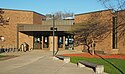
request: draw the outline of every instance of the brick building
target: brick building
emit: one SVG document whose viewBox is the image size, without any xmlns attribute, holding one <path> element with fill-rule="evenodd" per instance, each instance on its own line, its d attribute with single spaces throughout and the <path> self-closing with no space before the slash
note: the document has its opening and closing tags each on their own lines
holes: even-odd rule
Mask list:
<svg viewBox="0 0 125 74">
<path fill-rule="evenodd" d="M 80 23 L 84 23 L 86 21 L 92 22 L 91 21 L 99 23 L 97 22 L 101 22 L 100 26 L 101 25 L 103 25 L 101 24 L 108 26 L 110 30 L 108 31 L 109 33 L 107 36 L 107 37 L 100 41 L 97 41 L 96 44 L 95 50 L 105 51 L 103 52 L 107 53 L 111 53 L 114 54 L 121 53 L 125 53 L 124 42 L 124 36 L 121 37 L 123 38 L 119 38 L 120 30 L 116 29 L 117 26 L 121 24 L 124 24 L 124 19 L 123 19 L 125 15 L 124 16 L 125 11 L 122 11 L 114 12 L 111 10 L 101 10 L 103 11 L 89 12 L 91 13 L 76 14 L 75 16 L 75 20 L 74 20 L 76 24 Z M 79 49 L 83 49 L 83 47 L 81 46 L 79 46 L 75 48 Z"/>
<path fill-rule="evenodd" d="M 1 15 L 5 18 L 7 18 L 9 17 L 10 19 L 8 23 L 8 25 L 4 24 L 1 26 L 0 27 L 0 36 L 4 37 L 5 39 L 5 41 L 0 43 L 0 46 L 5 48 L 12 47 L 20 48 L 20 45 L 25 42 L 29 45 L 29 48 L 39 49 L 52 50 L 53 48 L 53 33 L 52 29 L 53 23 L 54 21 L 55 27 L 58 30 L 55 33 L 55 40 L 54 44 L 55 46 L 55 50 L 60 49 L 68 49 L 69 43 L 67 46 L 67 41 L 70 42 L 72 41 L 73 36 L 65 32 L 70 31 L 71 27 L 73 24 L 73 20 L 51 20 L 45 21 L 45 17 L 46 18 L 44 15 L 37 13 L 33 11 L 17 10 L 6 9 L 2 9 L 3 12 L 4 10 L 4 14 Z M 71 44 L 73 47 L 73 42 Z"/>
<path fill-rule="evenodd" d="M 0 36 L 2 36 L 6 39 L 5 40 L 4 42 L 1 42 L 1 46 L 5 47 L 14 46 L 12 47 L 17 47 L 17 42 L 18 40 L 19 41 L 18 39 L 17 41 L 17 30 L 18 30 L 17 25 L 20 24 L 42 24 L 42 21 L 41 21 L 45 16 L 38 13 L 32 11 L 18 10 L 4 9 L 1 10 L 5 13 L 2 14 L 3 18 L 5 18 L 5 19 L 9 17 L 10 19 L 8 23 L 9 24 L 3 24 L 3 26 L 0 26 Z M 26 37 L 22 35 L 24 34 L 20 32 L 21 37 L 20 42 L 21 44 L 21 41 L 30 39 L 34 38 L 32 36 Z M 29 40 L 28 44 L 31 46 L 32 46 L 32 45 L 31 41 L 33 40 Z"/>
<path fill-rule="evenodd" d="M 117 14 L 123 14 L 125 13 L 124 11 L 120 11 L 116 13 L 115 13 L 111 10 L 106 10 L 93 12 L 80 14 L 76 14 L 74 20 L 46 20 L 45 22 L 46 17 L 44 15 L 37 13 L 33 11 L 20 10 L 2 9 L 3 12 L 4 10 L 4 14 L 1 15 L 5 18 L 7 18 L 9 17 L 10 19 L 8 23 L 8 25 L 4 24 L 2 25 L 4 26 L 0 26 L 0 36 L 4 37 L 5 39 L 5 41 L 4 42 L 0 42 L 0 47 L 7 47 L 11 46 L 19 48 L 22 43 L 26 42 L 29 46 L 29 48 L 39 49 L 48 50 L 52 50 L 53 48 L 53 30 L 52 32 L 53 22 L 55 25 L 56 30 L 55 35 L 55 40 L 54 44 L 55 46 L 55 50 L 60 49 L 58 50 L 68 49 L 83 50 L 83 46 L 79 45 L 80 46 L 74 46 L 74 38 L 73 34 L 69 33 L 68 32 L 72 30 L 74 24 L 75 26 L 77 23 L 81 23 L 88 20 L 92 17 L 96 18 L 96 21 L 98 21 L 107 25 L 111 28 L 110 33 L 105 39 L 96 43 L 96 50 L 105 51 L 105 53 L 125 53 L 124 44 L 125 46 L 124 37 L 123 40 L 118 40 L 117 36 L 114 32 L 117 30 L 113 30 L 113 26 L 116 26 L 116 22 L 114 23 L 116 15 Z M 120 20 L 121 23 L 120 17 L 117 16 L 117 24 Z M 125 22 L 123 21 L 122 21 L 123 23 Z M 100 17 L 97 16 L 99 15 Z"/>
</svg>

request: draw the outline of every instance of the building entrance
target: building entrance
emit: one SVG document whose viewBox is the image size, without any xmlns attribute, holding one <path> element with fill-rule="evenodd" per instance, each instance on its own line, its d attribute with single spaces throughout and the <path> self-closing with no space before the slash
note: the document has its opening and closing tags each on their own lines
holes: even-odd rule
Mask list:
<svg viewBox="0 0 125 74">
<path fill-rule="evenodd" d="M 63 44 L 64 40 L 63 42 L 63 36 L 58 36 L 58 48 L 63 48 Z"/>
<path fill-rule="evenodd" d="M 74 49 L 74 36 L 70 34 L 68 34 L 61 32 L 56 32 L 54 38 L 54 43 L 53 41 L 53 37 L 51 33 L 53 32 L 34 32 L 33 35 L 34 36 L 33 39 L 33 46 L 34 44 L 33 48 L 36 49 L 40 49 L 53 51 L 53 47 L 55 51 L 58 50 L 70 49 L 70 50 Z M 54 44 L 54 48 L 53 46 Z"/>
<path fill-rule="evenodd" d="M 43 36 L 43 48 L 49 48 L 49 36 Z"/>
<path fill-rule="evenodd" d="M 72 35 L 69 35 L 65 36 L 65 49 L 68 49 L 73 50 L 74 48 L 74 36 Z"/>
<path fill-rule="evenodd" d="M 34 36 L 34 49 L 42 49 L 42 36 Z"/>
</svg>

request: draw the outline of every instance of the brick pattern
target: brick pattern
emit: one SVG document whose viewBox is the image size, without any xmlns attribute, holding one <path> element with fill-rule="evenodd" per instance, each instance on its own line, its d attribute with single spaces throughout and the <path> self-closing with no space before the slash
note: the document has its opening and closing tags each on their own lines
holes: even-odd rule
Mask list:
<svg viewBox="0 0 125 74">
<path fill-rule="evenodd" d="M 125 35 L 121 35 L 123 36 L 120 36 L 120 38 L 118 38 L 118 45 L 119 53 L 124 54 L 125 54 Z M 125 25 L 125 19 L 124 21 L 125 15 L 125 11 L 118 11 L 120 12 L 116 13 L 117 19 L 117 25 L 121 25 L 122 24 L 121 28 L 122 27 L 123 28 L 124 26 L 123 25 Z M 117 32 L 118 30 L 118 36 L 119 36 L 121 32 L 123 29 L 121 29 L 120 32 L 118 28 Z M 123 31 L 122 33 L 124 34 Z"/>
<path fill-rule="evenodd" d="M 33 33 L 32 32 L 28 32 L 28 34 L 26 33 L 27 34 L 20 32 L 19 33 L 19 48 L 21 44 L 25 42 L 29 45 L 29 48 L 33 48 Z"/>
<path fill-rule="evenodd" d="M 40 15 L 40 14 L 34 12 L 33 15 L 33 23 L 36 24 L 42 24 L 42 20 L 46 17 Z"/>
<path fill-rule="evenodd" d="M 9 23 L 9 25 L 0 26 L 0 36 L 4 36 L 5 38 L 5 42 L 1 42 L 1 45 L 0 46 L 8 47 L 5 45 L 11 45 L 16 47 L 17 39 L 17 24 L 33 24 L 33 18 L 32 14 L 34 13 L 30 12 L 21 11 L 9 10 L 4 10 L 3 9 L 4 13 L 3 15 L 5 19 L 9 17 L 10 18 Z"/>
<path fill-rule="evenodd" d="M 81 23 L 85 21 L 88 21 L 92 16 L 100 14 L 98 15 L 101 17 L 96 16 L 98 17 L 95 16 L 95 20 L 96 18 L 97 20 L 103 22 L 101 23 L 105 22 L 103 23 L 109 23 L 104 25 L 110 25 L 108 26 L 112 27 L 112 15 L 113 17 L 112 12 L 111 10 L 106 10 L 108 11 L 104 11 L 89 13 L 77 15 L 75 17 L 75 21 L 74 19 L 75 23 Z M 108 52 L 109 51 L 112 49 L 112 30 L 109 32 L 111 32 L 105 39 L 96 43 L 96 48 L 94 49 L 99 50 L 103 50 Z M 83 49 L 82 46 L 77 46 L 79 47 L 75 47 L 75 49 L 81 49 L 79 50 Z"/>
<path fill-rule="evenodd" d="M 11 46 L 15 46 L 16 48 L 17 44 L 17 25 L 20 24 L 42 24 L 42 22 L 41 18 L 44 18 L 44 16 L 31 11 L 14 10 L 9 10 L 5 9 L 5 11 L 3 8 L 4 14 L 1 15 L 5 18 L 5 19 L 9 17 L 10 18 L 9 23 L 9 25 L 0 26 L 0 36 L 4 36 L 5 37 L 5 41 L 4 42 L 0 42 L 0 47 L 7 47 L 11 45 Z M 19 47 L 23 42 L 27 42 L 29 45 L 31 49 L 33 46 L 33 34 L 26 33 L 20 32 L 19 33 Z"/>
<path fill-rule="evenodd" d="M 15 10 L 3 10 L 4 12 L 5 13 L 1 15 L 6 19 L 9 17 L 10 18 L 9 23 L 8 25 L 0 26 L 0 36 L 4 36 L 5 37 L 5 41 L 4 42 L 0 42 L 0 47 L 16 47 L 17 43 L 17 25 L 20 24 L 41 24 L 42 26 L 42 20 L 43 18 L 44 20 L 45 16 L 39 14 L 31 11 L 27 11 Z M 84 14 L 76 15 L 74 21 L 76 23 L 83 23 L 81 22 L 86 21 L 92 17 L 90 16 L 100 13 L 101 15 L 101 17 L 94 17 L 103 23 L 104 22 L 109 23 L 105 25 L 110 25 L 111 28 L 112 29 L 112 18 L 114 15 L 113 15 L 111 10 L 106 10 L 104 11 L 88 13 Z M 96 43 L 96 50 L 103 50 L 108 53 L 111 53 L 112 47 L 112 30 L 111 30 L 111 33 L 106 37 L 108 38 L 106 38 L 100 42 Z M 32 32 L 28 33 L 30 32 L 19 32 L 19 47 L 23 42 L 27 42 L 29 45 L 31 49 L 33 46 L 33 34 Z M 118 45 L 119 53 L 125 53 L 125 38 L 121 38 L 123 39 L 118 40 Z M 125 11 L 121 11 L 121 12 L 116 13 L 116 15 L 121 15 L 119 16 L 117 16 L 118 20 L 118 25 L 119 23 L 120 21 L 123 25 L 124 24 L 124 20 L 121 19 L 121 16 L 124 16 L 125 12 Z M 83 48 L 83 46 L 79 46 L 77 47 L 73 47 L 78 50 L 82 50 Z M 58 38 L 55 38 L 55 40 L 58 40 Z M 54 47 L 57 47 L 56 42 L 55 44 L 56 46 Z M 65 44 L 64 43 L 64 48 L 63 49 L 65 48 Z"/>
</svg>

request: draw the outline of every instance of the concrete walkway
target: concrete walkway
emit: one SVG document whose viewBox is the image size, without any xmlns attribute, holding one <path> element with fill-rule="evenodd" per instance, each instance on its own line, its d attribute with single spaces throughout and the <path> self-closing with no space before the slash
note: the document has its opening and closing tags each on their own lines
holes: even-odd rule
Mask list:
<svg viewBox="0 0 125 74">
<path fill-rule="evenodd" d="M 0 74 L 96 74 L 93 71 L 93 70 L 86 68 L 79 68 L 75 65 L 77 64 L 67 63 L 62 62 L 64 61 L 53 60 L 52 56 L 52 52 L 40 50 L 34 50 L 36 51 L 27 52 L 23 53 L 25 52 L 20 53 L 22 52 L 14 53 L 5 53 L 2 55 L 17 55 L 20 57 L 13 58 L 8 60 L 0 61 Z M 63 51 L 59 53 L 66 53 L 64 52 L 68 53 L 68 51 Z"/>
</svg>

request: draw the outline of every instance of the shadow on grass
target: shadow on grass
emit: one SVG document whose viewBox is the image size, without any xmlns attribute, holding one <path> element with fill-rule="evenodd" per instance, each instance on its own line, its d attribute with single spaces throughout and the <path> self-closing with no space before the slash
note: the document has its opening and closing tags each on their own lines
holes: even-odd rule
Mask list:
<svg viewBox="0 0 125 74">
<path fill-rule="evenodd" d="M 112 63 L 101 56 L 97 54 L 94 54 L 98 56 L 105 61 L 110 64 L 114 67 L 119 71 L 122 73 L 120 74 L 124 74 L 125 73 Z"/>
</svg>

